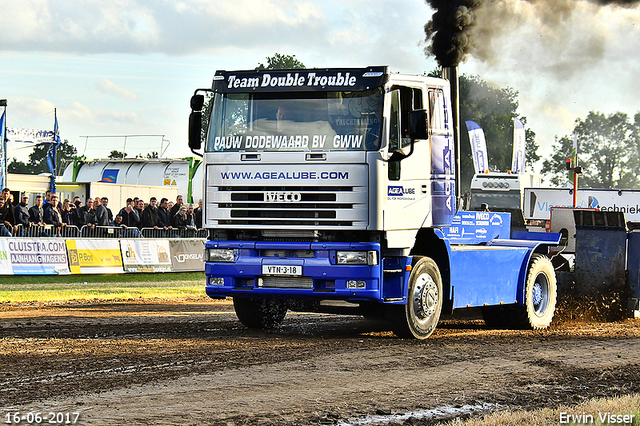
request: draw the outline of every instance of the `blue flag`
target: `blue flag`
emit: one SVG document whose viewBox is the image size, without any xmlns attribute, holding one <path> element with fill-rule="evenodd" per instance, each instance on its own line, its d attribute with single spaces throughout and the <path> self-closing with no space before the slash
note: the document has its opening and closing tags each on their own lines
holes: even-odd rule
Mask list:
<svg viewBox="0 0 640 426">
<path fill-rule="evenodd" d="M 51 178 L 50 190 L 53 192 L 56 192 L 56 185 L 55 181 L 56 173 L 55 167 L 56 163 L 56 150 L 61 143 L 59 133 L 57 115 L 56 113 L 55 118 L 53 140 L 48 150 L 46 159 L 49 170 L 52 175 Z"/>
<path fill-rule="evenodd" d="M 6 186 L 7 176 L 6 163 L 5 159 L 6 155 L 6 140 L 5 136 L 6 132 L 6 127 L 5 116 L 6 112 L 3 112 L 2 116 L 0 119 L 0 188 L 4 188 Z"/>
</svg>

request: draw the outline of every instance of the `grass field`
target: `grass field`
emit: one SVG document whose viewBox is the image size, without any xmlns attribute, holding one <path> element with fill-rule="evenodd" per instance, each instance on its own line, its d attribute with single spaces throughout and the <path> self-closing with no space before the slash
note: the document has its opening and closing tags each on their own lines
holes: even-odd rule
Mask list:
<svg viewBox="0 0 640 426">
<path fill-rule="evenodd" d="M 573 407 L 562 406 L 555 409 L 543 409 L 536 411 L 519 411 L 507 410 L 468 420 L 457 419 L 446 424 L 447 426 L 544 426 L 558 424 L 568 424 L 572 425 L 589 424 L 597 425 L 622 424 L 629 426 L 640 426 L 640 395 L 633 394 L 612 398 L 604 398 L 594 399 Z"/>
<path fill-rule="evenodd" d="M 164 273 L 162 274 L 138 274 L 92 275 L 43 276 L 20 276 L 0 277 L 0 303 L 50 303 L 76 301 L 147 299 L 162 298 L 184 298 L 205 297 L 204 286 L 204 273 Z"/>
</svg>

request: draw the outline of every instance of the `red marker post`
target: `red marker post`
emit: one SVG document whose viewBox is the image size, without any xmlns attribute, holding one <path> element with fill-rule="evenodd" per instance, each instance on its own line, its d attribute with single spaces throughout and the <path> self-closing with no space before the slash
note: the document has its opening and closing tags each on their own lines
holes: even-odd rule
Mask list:
<svg viewBox="0 0 640 426">
<path fill-rule="evenodd" d="M 576 166 L 572 167 L 572 160 L 567 158 L 566 163 L 566 169 L 572 171 L 573 171 L 574 175 L 573 176 L 573 208 L 576 208 L 577 200 L 577 191 L 578 187 L 577 182 L 577 176 L 582 173 L 582 167 L 578 166 Z"/>
</svg>

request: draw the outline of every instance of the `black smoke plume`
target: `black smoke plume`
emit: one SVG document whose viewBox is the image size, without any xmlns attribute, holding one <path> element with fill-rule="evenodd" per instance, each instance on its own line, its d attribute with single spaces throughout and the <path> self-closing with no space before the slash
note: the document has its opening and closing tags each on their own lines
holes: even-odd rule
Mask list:
<svg viewBox="0 0 640 426">
<path fill-rule="evenodd" d="M 506 22 L 500 20 L 505 18 L 504 14 L 493 13 L 493 9 L 505 11 L 512 9 L 509 5 L 520 2 L 526 2 L 534 6 L 542 14 L 546 14 L 560 20 L 569 15 L 576 4 L 586 1 L 601 6 L 635 7 L 639 5 L 640 0 L 426 0 L 427 4 L 435 11 L 431 19 L 424 27 L 427 45 L 425 51 L 428 56 L 433 56 L 441 66 L 456 66 L 466 59 L 467 55 L 477 52 L 486 52 L 486 46 L 491 46 L 491 36 L 499 32 Z M 479 21 L 478 12 L 482 10 L 482 22 Z M 486 56 L 479 54 L 479 59 L 486 60 Z"/>
<path fill-rule="evenodd" d="M 428 42 L 427 53 L 434 56 L 442 67 L 456 66 L 464 60 L 472 47 L 472 30 L 475 24 L 474 19 L 474 10 L 482 5 L 483 0 L 427 0 L 427 2 L 435 11 L 431 19 L 425 26 L 426 37 Z"/>
</svg>

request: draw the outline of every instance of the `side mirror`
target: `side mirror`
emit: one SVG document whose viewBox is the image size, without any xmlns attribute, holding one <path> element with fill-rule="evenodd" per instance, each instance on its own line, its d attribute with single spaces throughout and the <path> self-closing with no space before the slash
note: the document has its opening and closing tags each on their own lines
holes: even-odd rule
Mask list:
<svg viewBox="0 0 640 426">
<path fill-rule="evenodd" d="M 193 95 L 190 102 L 191 108 L 194 111 L 201 111 L 203 107 L 204 103 L 204 95 L 203 95 L 195 94 L 197 95 Z"/>
<path fill-rule="evenodd" d="M 408 155 L 405 154 L 398 150 L 399 151 L 394 151 L 391 156 L 386 160 L 389 162 L 398 162 L 402 160 L 408 156 Z"/>
<path fill-rule="evenodd" d="M 199 111 L 192 111 L 189 117 L 189 131 L 188 140 L 189 146 L 191 150 L 199 150 L 202 145 L 202 141 L 201 137 L 202 133 L 202 113 Z"/>
<path fill-rule="evenodd" d="M 423 110 L 414 110 L 409 113 L 409 131 L 411 139 L 428 139 L 428 114 L 427 110 L 421 109 Z"/>
</svg>

